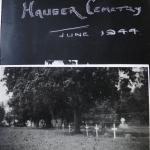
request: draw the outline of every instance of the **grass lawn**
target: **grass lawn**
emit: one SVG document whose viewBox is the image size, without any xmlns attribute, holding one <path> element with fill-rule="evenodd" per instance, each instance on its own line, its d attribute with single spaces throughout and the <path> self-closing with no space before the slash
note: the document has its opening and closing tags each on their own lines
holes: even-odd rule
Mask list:
<svg viewBox="0 0 150 150">
<path fill-rule="evenodd" d="M 141 137 L 137 137 L 129 139 L 123 137 L 119 137 L 114 140 L 112 137 L 106 137 L 100 136 L 100 137 L 96 139 L 96 138 L 92 136 L 88 137 L 82 134 L 80 135 L 69 135 L 66 129 L 66 133 L 65 133 L 61 130 L 55 130 L 41 129 L 21 128 L 0 128 L 0 150 L 149 150 L 149 137 L 147 136 Z"/>
</svg>

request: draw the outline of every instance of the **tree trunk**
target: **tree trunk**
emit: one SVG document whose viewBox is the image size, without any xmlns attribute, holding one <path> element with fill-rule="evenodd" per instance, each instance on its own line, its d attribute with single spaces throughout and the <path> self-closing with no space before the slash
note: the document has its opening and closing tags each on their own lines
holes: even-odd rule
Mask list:
<svg viewBox="0 0 150 150">
<path fill-rule="evenodd" d="M 74 133 L 81 133 L 80 128 L 80 124 L 81 122 L 80 117 L 80 113 L 78 109 L 75 109 L 74 112 Z"/>
<path fill-rule="evenodd" d="M 46 124 L 46 128 L 52 128 L 53 127 L 51 121 L 51 119 L 48 120 L 48 119 L 45 120 Z"/>
<path fill-rule="evenodd" d="M 55 119 L 54 114 L 52 110 L 52 108 L 50 112 L 51 116 L 51 121 Z M 51 128 L 54 128 L 53 123 L 51 123 Z"/>
<path fill-rule="evenodd" d="M 34 123 L 37 129 L 39 126 L 39 120 L 36 120 Z"/>
</svg>

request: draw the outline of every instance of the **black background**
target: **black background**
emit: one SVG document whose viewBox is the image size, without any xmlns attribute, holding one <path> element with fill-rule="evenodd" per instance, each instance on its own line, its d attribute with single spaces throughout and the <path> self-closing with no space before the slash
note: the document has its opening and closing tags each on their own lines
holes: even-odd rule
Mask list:
<svg viewBox="0 0 150 150">
<path fill-rule="evenodd" d="M 45 60 L 69 60 L 67 59 L 79 60 L 79 63 L 106 64 L 149 64 L 150 56 L 150 16 L 148 0 L 123 0 L 119 1 L 115 0 L 97 0 L 93 5 L 112 6 L 122 6 L 126 5 L 135 7 L 136 6 L 141 6 L 142 10 L 141 15 L 133 17 L 131 14 L 127 13 L 101 14 L 98 14 L 90 16 L 85 20 L 81 20 L 74 15 L 49 17 L 42 19 L 36 17 L 32 19 L 29 16 L 24 19 L 21 19 L 22 11 L 23 11 L 22 7 L 23 1 L 28 3 L 32 0 L 3 0 L 2 10 L 2 14 L 1 49 L 1 64 L 6 65 L 36 64 L 43 64 Z M 45 8 L 61 8 L 65 7 L 75 6 L 78 11 L 83 15 L 87 16 L 85 6 L 88 0 L 35 0 L 36 8 L 44 9 Z M 84 37 L 80 38 L 75 38 L 63 39 L 56 36 L 58 34 L 50 34 L 49 31 L 54 30 L 79 26 L 83 26 L 88 24 L 91 27 L 87 29 L 77 30 L 75 31 L 88 31 L 91 36 L 87 38 Z M 133 28 L 137 28 L 140 32 L 136 36 L 132 34 L 122 35 L 117 35 L 109 37 L 100 37 L 97 32 L 101 30 L 114 29 L 118 30 L 122 28 L 128 29 Z"/>
</svg>

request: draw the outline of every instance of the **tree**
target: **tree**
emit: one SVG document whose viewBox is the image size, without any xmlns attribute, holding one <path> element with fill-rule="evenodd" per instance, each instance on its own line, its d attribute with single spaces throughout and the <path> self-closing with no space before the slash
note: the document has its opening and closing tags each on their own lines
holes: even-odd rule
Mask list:
<svg viewBox="0 0 150 150">
<path fill-rule="evenodd" d="M 5 114 L 5 110 L 3 104 L 1 104 L 0 107 L 0 124 L 1 124 L 4 118 Z"/>
<path fill-rule="evenodd" d="M 60 69 L 44 68 L 6 68 L 4 73 L 5 75 L 6 86 L 8 87 L 8 92 L 13 92 L 13 95 L 9 102 L 9 106 L 13 108 L 13 112 L 19 121 L 24 123 L 24 125 L 27 120 L 31 120 L 33 121 L 38 125 L 39 120 L 42 119 L 46 121 L 47 127 L 51 127 L 51 119 L 53 119 L 58 116 L 59 116 L 64 113 L 66 114 L 67 104 L 66 106 L 64 102 L 63 104 L 63 99 L 65 99 L 65 96 L 62 91 L 61 88 L 59 79 L 61 74 L 59 72 Z M 62 108 L 66 108 L 65 110 Z"/>
<path fill-rule="evenodd" d="M 8 88 L 8 92 L 12 92 L 13 95 L 9 102 L 9 106 L 11 106 L 14 114 L 18 120 L 24 123 L 28 120 L 31 120 L 38 124 L 39 120 L 43 119 L 46 123 L 48 127 L 51 127 L 51 120 L 54 119 L 61 118 L 70 122 L 74 120 L 75 133 L 80 133 L 80 128 L 82 116 L 84 113 L 88 113 L 90 108 L 95 108 L 97 104 L 102 105 L 106 112 L 108 110 L 112 113 L 119 113 L 126 112 L 128 107 L 127 107 L 131 98 L 131 97 L 137 99 L 136 96 L 139 93 L 133 95 L 132 88 L 128 86 L 132 83 L 136 83 L 137 79 L 135 71 L 133 71 L 133 68 L 6 68 L 4 73 L 6 74 L 4 79 Z M 129 78 L 120 78 L 119 71 L 123 71 Z M 144 86 L 147 87 L 147 84 L 144 76 L 139 78 Z M 140 102 L 144 101 L 141 98 Z M 141 96 L 143 93 L 141 90 Z M 135 102 L 136 100 L 132 101 Z M 125 110 L 122 109 L 125 108 Z"/>
<path fill-rule="evenodd" d="M 14 117 L 12 113 L 11 112 L 7 112 L 5 116 L 5 118 L 7 122 L 9 125 L 9 127 L 14 120 Z"/>
<path fill-rule="evenodd" d="M 142 124 L 146 123 L 148 124 L 149 117 L 148 98 L 148 72 L 147 68 L 136 68 L 138 69 L 132 68 L 120 68 L 120 70 L 124 72 L 126 74 L 126 78 L 124 78 L 120 79 L 120 90 L 119 88 L 120 96 L 120 101 L 118 104 L 117 113 L 122 114 L 122 116 L 126 117 L 127 120 L 133 119 L 133 118 L 141 121 Z M 129 114 L 133 115 L 131 116 L 133 117 L 128 118 Z M 127 115 L 124 115 L 125 114 Z"/>
<path fill-rule="evenodd" d="M 16 115 L 18 120 L 24 122 L 28 119 L 38 122 L 40 119 L 44 119 L 45 121 L 50 123 L 52 118 L 61 117 L 69 121 L 73 120 L 69 118 L 74 118 L 75 132 L 80 132 L 80 126 L 81 120 L 80 120 L 83 113 L 88 111 L 90 108 L 95 106 L 96 102 L 101 103 L 107 99 L 110 99 L 110 102 L 113 103 L 118 99 L 117 90 L 115 86 L 118 81 L 118 70 L 115 68 L 6 68 L 5 73 L 6 77 L 4 79 L 8 88 L 8 92 L 13 92 L 13 96 L 10 100 L 9 104 L 13 109 Z M 71 117 L 73 113 L 75 116 Z"/>
<path fill-rule="evenodd" d="M 88 110 L 96 105 L 96 102 L 101 103 L 103 103 L 107 99 L 111 99 L 111 103 L 113 106 L 115 102 L 118 98 L 117 89 L 115 86 L 118 81 L 118 70 L 114 68 L 71 68 L 65 70 L 65 76 L 66 78 L 64 82 L 65 91 L 66 91 L 68 103 L 72 109 L 74 114 L 74 119 L 75 133 L 79 133 L 80 131 L 81 120 L 80 120 L 83 113 L 87 112 Z"/>
</svg>

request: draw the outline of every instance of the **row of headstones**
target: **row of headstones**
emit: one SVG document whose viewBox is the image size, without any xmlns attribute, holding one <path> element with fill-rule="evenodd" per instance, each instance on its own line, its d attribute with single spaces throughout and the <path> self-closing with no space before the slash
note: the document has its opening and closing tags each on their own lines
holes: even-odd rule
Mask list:
<svg viewBox="0 0 150 150">
<path fill-rule="evenodd" d="M 127 126 L 126 122 L 125 124 L 125 119 L 123 118 L 121 118 L 120 122 L 121 120 L 121 122 L 119 126 L 119 128 L 126 128 Z M 115 123 L 113 125 L 112 132 L 113 130 L 114 140 L 116 137 L 116 133 L 117 129 Z M 95 129 L 96 137 L 100 136 L 97 134 L 100 132 L 98 132 L 100 129 L 97 124 L 96 124 L 94 128 Z M 86 128 L 85 132 L 86 130 L 86 135 L 89 136 L 89 128 L 90 128 L 86 123 L 85 130 Z M 62 128 L 64 132 L 65 127 L 65 125 L 63 122 L 61 126 L 61 122 L 59 122 L 59 124 L 59 128 L 63 127 Z M 27 122 L 28 126 L 30 126 L 31 127 L 35 125 L 30 121 Z M 69 133 L 71 133 L 71 126 L 69 123 L 68 127 L 69 129 Z M 40 126 L 40 123 L 43 127 L 43 123 L 44 124 L 42 120 L 41 120 L 39 124 Z M 58 123 L 56 123 L 55 122 L 57 129 L 58 127 L 57 125 Z"/>
<path fill-rule="evenodd" d="M 119 128 L 127 128 L 128 126 L 125 122 L 125 118 L 121 118 L 120 120 L 121 122 L 119 126 Z M 115 123 L 113 124 L 113 128 L 110 129 L 113 131 L 113 136 L 115 140 L 116 137 L 116 133 L 117 129 Z M 100 136 L 98 134 L 99 128 L 97 124 L 96 124 L 94 128 L 96 133 L 96 137 Z M 85 128 L 86 130 L 86 135 L 89 136 L 89 129 L 90 127 L 86 124 Z M 70 123 L 68 127 L 69 129 L 69 133 L 71 133 L 71 127 Z M 64 126 L 65 127 L 63 122 L 62 127 L 63 131 L 64 130 Z"/>
<path fill-rule="evenodd" d="M 61 128 L 62 124 L 63 123 L 61 119 L 56 119 L 58 120 L 52 120 L 51 122 L 53 127 L 57 128 Z M 121 118 L 120 121 L 121 122 L 119 126 L 121 128 L 127 128 L 128 126 L 125 122 L 125 118 Z M 29 120 L 26 122 L 26 126 L 29 127 L 34 127 L 35 126 L 33 122 Z M 41 119 L 39 122 L 39 127 L 45 127 L 46 125 L 45 121 Z"/>
<path fill-rule="evenodd" d="M 114 122 L 112 130 L 113 132 L 114 137 L 113 135 L 114 139 L 116 138 L 116 133 L 117 129 L 115 124 Z M 96 124 L 94 128 L 95 129 L 96 137 L 99 137 L 99 133 L 98 135 L 99 132 L 98 132 L 100 129 L 97 124 Z M 90 128 L 86 123 L 85 127 L 86 131 L 86 135 L 88 138 L 89 134 L 89 128 Z M 69 133 L 71 133 L 71 126 L 69 123 L 68 127 L 69 129 Z M 64 131 L 64 127 L 65 127 L 63 123 L 62 126 L 63 131 Z"/>
</svg>

